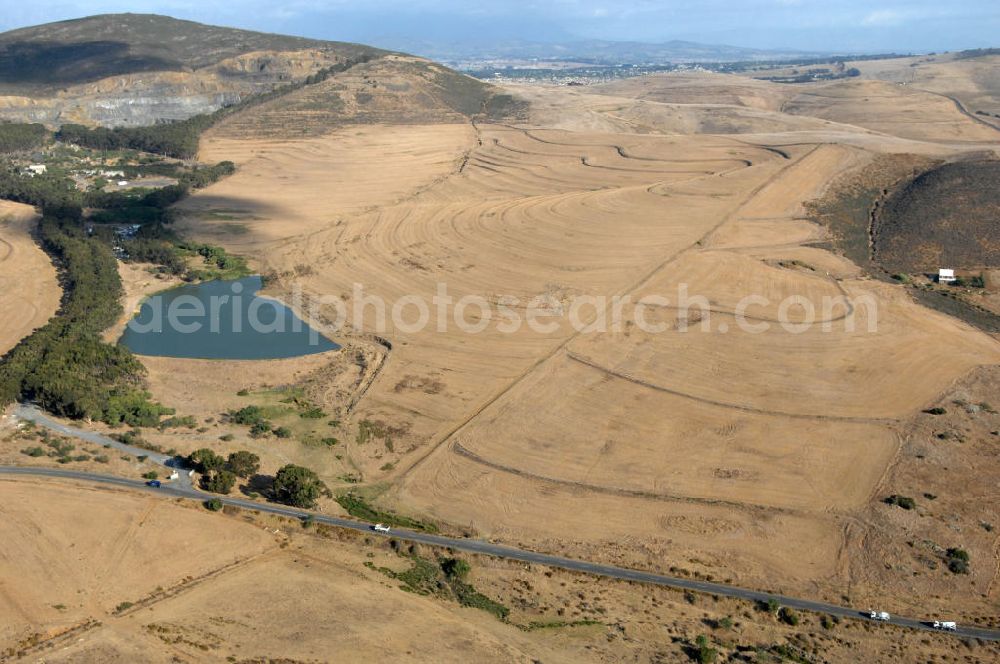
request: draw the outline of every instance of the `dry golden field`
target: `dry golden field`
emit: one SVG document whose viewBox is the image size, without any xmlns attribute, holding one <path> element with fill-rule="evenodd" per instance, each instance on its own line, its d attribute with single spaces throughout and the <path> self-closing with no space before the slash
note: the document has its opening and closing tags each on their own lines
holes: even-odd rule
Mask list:
<svg viewBox="0 0 1000 664">
<path fill-rule="evenodd" d="M 149 433 L 147 438 L 168 449 L 251 449 L 262 457 L 264 473 L 290 461 L 314 467 L 335 491 L 356 490 L 381 507 L 437 522 L 447 530 L 572 556 L 666 572 L 674 568 L 743 585 L 841 602 L 874 602 L 892 611 L 932 610 L 968 621 L 995 614 L 997 577 L 995 514 L 989 446 L 998 423 L 991 409 L 953 412 L 951 402 L 988 403 L 1000 354 L 998 339 L 916 303 L 902 286 L 877 279 L 831 248 L 829 230 L 810 219 L 806 204 L 827 195 L 834 183 L 892 153 L 954 158 L 1000 147 L 1000 132 L 948 97 L 962 93 L 969 104 L 990 95 L 979 68 L 950 61 L 920 65 L 912 82 L 892 79 L 909 63 L 866 65 L 860 78 L 792 87 L 729 75 L 667 75 L 588 88 L 522 87 L 511 90 L 531 103 L 523 122 L 508 124 L 410 116 L 394 124 L 391 94 L 377 99 L 377 114 L 362 114 L 356 101 L 368 78 L 347 81 L 338 93 L 359 122 L 317 130 L 321 98 L 302 95 L 293 107 L 252 109 L 203 138 L 202 161 L 234 160 L 238 173 L 182 202 L 176 229 L 187 238 L 220 244 L 272 277 L 266 293 L 280 298 L 338 296 L 345 304 L 346 322 L 332 334 L 343 350 L 292 360 L 242 363 L 143 357 L 154 397 L 197 419 L 199 429 Z M 153 608 L 107 624 L 65 658 L 119 658 L 199 628 L 212 656 L 342 659 L 389 644 L 386 655 L 438 661 L 472 658 L 673 660 L 654 624 L 674 620 L 689 641 L 698 627 L 679 601 L 643 627 L 628 621 L 628 639 L 595 634 L 541 636 L 400 592 L 343 560 L 344 553 L 309 548 L 296 559 L 285 551 Z M 328 414 L 335 446 L 248 436 L 245 429 L 219 421 L 223 412 L 252 403 L 272 406 L 276 388 L 298 387 Z M 503 329 L 504 318 L 482 321 L 479 306 L 466 308 L 466 321 L 486 323 L 478 333 L 463 331 L 453 320 L 418 328 L 413 306 L 381 325 L 355 288 L 392 306 L 403 298 L 474 297 L 523 317 L 531 300 L 545 300 L 552 329 Z M 923 523 L 881 501 L 893 493 L 942 497 Z M 832 662 L 888 654 L 859 628 L 855 645 L 824 643 Z M 899 636 L 892 653 L 903 662 L 945 654 L 938 640 Z M 974 552 L 970 578 L 951 575 L 940 563 L 941 552 L 956 545 Z M 299 608 L 287 595 L 326 604 L 308 634 L 291 617 Z M 129 307 L 160 284 L 136 272 L 128 277 Z M 964 479 L 946 468 L 977 469 L 977 503 L 958 499 Z M 314 323 L 332 323 L 339 313 L 330 305 L 298 309 Z M 615 322 L 614 297 L 625 298 L 622 324 L 592 330 L 569 324 Z M 928 452 L 940 432 L 961 429 L 963 441 Z M 636 324 L 637 301 L 666 296 L 641 312 L 659 331 Z M 605 605 L 621 610 L 635 595 L 610 590 Z M 496 584 L 510 572 L 498 563 L 478 581 Z M 924 410 L 941 403 L 952 420 L 927 421 Z M 681 288 L 698 302 L 684 325 Z M 771 625 L 755 625 L 755 639 L 776 637 Z M 190 657 L 192 645 L 174 642 L 169 651 Z M 262 621 L 275 627 L 268 639 L 254 629 Z"/>
<path fill-rule="evenodd" d="M 4 314 L 0 326 L 0 354 L 5 353 L 30 332 L 44 324 L 55 312 L 60 302 L 60 289 L 57 282 L 55 269 L 48 257 L 34 241 L 32 234 L 37 215 L 30 206 L 0 200 L 0 309 Z"/>
<path fill-rule="evenodd" d="M 822 196 L 832 182 L 887 152 L 947 156 L 994 145 L 999 134 L 961 114 L 949 99 L 867 79 L 792 87 L 730 76 L 687 75 L 643 78 L 597 89 L 517 88 L 533 104 L 526 124 L 356 125 L 305 139 L 255 139 L 226 128 L 202 142 L 204 160 L 235 159 L 239 173 L 183 203 L 183 233 L 247 253 L 262 270 L 282 276 L 270 292 L 341 296 L 352 320 L 354 283 L 391 304 L 404 296 L 432 297 L 443 283 L 451 296 L 478 295 L 495 304 L 514 296 L 522 304 L 538 296 L 567 308 L 578 296 L 675 295 L 680 284 L 706 301 L 706 319 L 683 333 L 673 305 L 646 312 L 669 332 L 647 333 L 627 323 L 618 330 L 578 332 L 562 317 L 544 334 L 524 326 L 512 335 L 489 325 L 480 333 L 374 327 L 371 309 L 358 331 L 344 327 L 337 336 L 366 361 L 329 366 L 325 377 L 342 388 L 326 392 L 325 407 L 343 418 L 338 462 L 318 462 L 316 450 L 302 452 L 334 482 L 348 471 L 379 504 L 503 540 L 663 569 L 679 561 L 739 581 L 836 596 L 852 584 L 852 553 L 865 539 L 858 515 L 875 500 L 906 439 L 907 422 L 971 369 L 1000 361 L 998 342 L 947 316 L 919 307 L 899 288 L 871 280 L 849 261 L 826 249 L 826 230 L 809 220 L 803 204 Z M 150 360 L 153 391 L 180 397 L 179 408 L 207 417 L 240 404 L 238 380 L 204 400 L 182 361 Z M 779 311 L 777 304 L 790 297 L 816 308 L 816 324 L 804 331 L 783 329 L 777 316 L 798 324 L 806 314 L 801 307 Z M 771 326 L 764 334 L 740 331 L 734 307 L 749 293 L 768 298 L 745 309 L 747 319 Z M 386 439 L 354 437 L 361 422 L 378 424 Z M 863 304 L 849 313 L 843 305 L 821 308 L 845 295 Z M 577 310 L 584 323 L 598 317 L 598 308 Z M 880 123 L 896 108 L 907 121 Z M 736 123 L 719 130 L 719 113 Z M 335 317 L 329 307 L 317 313 L 321 321 Z"/>
<path fill-rule="evenodd" d="M 0 589 L 0 655 L 10 661 L 98 664 L 136 662 L 362 662 L 377 658 L 423 662 L 503 661 L 546 662 L 686 661 L 700 636 L 723 656 L 756 651 L 761 658 L 795 655 L 818 663 L 866 660 L 993 662 L 998 654 L 995 644 L 971 647 L 949 636 L 916 633 L 844 620 L 822 626 L 818 616 L 802 613 L 795 628 L 781 622 L 772 614 L 740 601 L 678 592 L 482 557 L 470 557 L 468 584 L 512 609 L 506 621 L 448 599 L 411 593 L 387 573 L 406 572 L 416 558 L 435 564 L 448 553 L 424 547 L 394 547 L 385 539 L 315 528 L 308 531 L 290 520 L 239 512 L 210 514 L 192 503 L 175 504 L 156 497 L 71 483 L 6 478 L 0 481 L 0 534 L 8 544 L 0 556 L 5 582 Z"/>
</svg>

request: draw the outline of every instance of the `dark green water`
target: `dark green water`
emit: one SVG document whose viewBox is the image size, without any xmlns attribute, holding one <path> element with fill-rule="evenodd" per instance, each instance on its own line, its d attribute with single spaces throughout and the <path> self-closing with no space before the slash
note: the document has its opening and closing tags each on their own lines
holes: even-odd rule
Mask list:
<svg viewBox="0 0 1000 664">
<path fill-rule="evenodd" d="M 184 286 L 151 296 L 142 305 L 139 313 L 129 324 L 119 342 L 134 352 L 143 355 L 183 358 L 218 359 L 269 359 L 294 357 L 333 350 L 340 347 L 311 328 L 290 309 L 277 301 L 256 296 L 262 285 L 259 275 L 236 280 L 208 282 Z"/>
</svg>

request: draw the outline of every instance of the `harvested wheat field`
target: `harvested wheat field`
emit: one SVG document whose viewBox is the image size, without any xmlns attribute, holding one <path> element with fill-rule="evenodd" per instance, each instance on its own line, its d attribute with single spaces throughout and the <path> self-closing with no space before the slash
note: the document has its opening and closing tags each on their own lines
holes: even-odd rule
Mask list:
<svg viewBox="0 0 1000 664">
<path fill-rule="evenodd" d="M 733 98 L 740 93 L 729 88 L 749 80 L 729 76 L 701 74 L 684 78 L 684 82 L 699 83 L 693 90 L 682 84 L 678 89 L 677 78 L 672 75 L 657 75 L 628 80 L 613 84 L 591 86 L 586 92 L 568 90 L 564 87 L 529 85 L 511 86 L 517 94 L 530 102 L 529 119 L 534 125 L 576 131 L 621 132 L 645 134 L 719 134 L 730 135 L 761 132 L 828 131 L 846 128 L 832 121 L 781 113 L 775 108 L 781 104 L 783 96 L 780 91 L 766 88 L 759 90 L 760 98 Z"/>
<path fill-rule="evenodd" d="M 361 661 L 377 650 L 385 656 L 435 662 L 480 659 L 573 661 L 557 655 L 557 651 L 484 613 L 446 605 L 405 592 L 362 565 L 363 553 L 307 540 L 292 547 L 286 528 L 302 529 L 288 521 L 258 522 L 209 514 L 195 504 L 176 505 L 156 497 L 65 482 L 0 480 L 4 550 L 0 563 L 5 582 L 0 594 L 1 646 L 5 655 L 19 653 L 46 661 L 102 662 L 117 661 L 225 661 L 232 656 L 303 661 Z"/>
<path fill-rule="evenodd" d="M 876 280 L 830 247 L 830 230 L 810 219 L 807 204 L 828 194 L 832 184 L 893 152 L 950 157 L 995 144 L 996 132 L 962 114 L 948 98 L 868 79 L 788 87 L 740 77 L 689 75 L 611 85 L 596 89 L 517 88 L 531 104 L 524 123 L 364 124 L 340 126 L 323 135 L 280 137 L 266 108 L 267 139 L 253 138 L 253 111 L 208 136 L 200 149 L 205 160 L 234 159 L 238 173 L 181 203 L 181 232 L 243 254 L 272 278 L 267 292 L 291 302 L 295 293 L 341 299 L 304 312 L 312 322 L 341 324 L 331 335 L 345 350 L 306 362 L 232 364 L 207 380 L 208 365 L 160 358 L 147 360 L 154 395 L 201 419 L 214 438 L 225 431 L 237 439 L 219 450 L 250 446 L 270 466 L 296 460 L 315 467 L 335 490 L 360 490 L 379 505 L 481 536 L 662 571 L 677 566 L 753 585 L 837 598 L 860 581 L 853 561 L 870 540 L 861 514 L 877 501 L 906 441 L 909 422 L 970 371 L 1000 362 L 998 342 L 953 318 L 920 307 L 902 288 Z M 245 404 L 279 384 L 298 386 L 336 420 L 336 446 L 331 451 L 298 441 L 252 440 L 212 419 Z M 425 326 L 416 299 L 431 304 L 434 297 L 478 298 L 459 312 L 466 329 L 430 305 Z M 157 443 L 188 451 L 205 439 L 194 432 L 154 434 Z M 980 606 L 955 590 L 940 601 Z M 527 325 L 528 308 L 547 314 Z M 905 110 L 905 122 L 890 117 L 889 108 Z M 611 297 L 631 298 L 613 310 Z"/>
<path fill-rule="evenodd" d="M 738 106 L 773 111 L 779 111 L 783 102 L 793 95 L 795 88 L 765 81 L 761 81 L 741 76 L 705 72 L 680 72 L 624 79 L 595 87 L 597 92 L 626 98 L 666 103 Z"/>
<path fill-rule="evenodd" d="M 1000 110 L 1000 75 L 998 71 L 1000 56 L 995 54 L 976 57 L 962 57 L 958 54 L 936 54 L 938 55 L 852 63 L 862 72 L 863 77 L 910 86 L 952 98 L 978 122 L 995 127 L 1000 131 L 1000 122 L 996 115 Z"/>
<path fill-rule="evenodd" d="M 796 627 L 780 623 L 773 615 L 738 600 L 701 596 L 480 556 L 463 557 L 469 568 L 461 583 L 483 601 L 479 607 L 463 605 L 448 589 L 456 583 L 441 572 L 451 552 L 319 527 L 306 529 L 287 519 L 232 510 L 210 515 L 194 503 L 175 504 L 138 493 L 35 480 L 0 481 L 6 535 L 17 538 L 9 553 L 22 563 L 0 596 L 0 613 L 6 629 L 0 638 L 3 655 L 19 661 L 93 663 L 147 661 L 151 662 L 370 661 L 373 652 L 384 658 L 423 662 L 501 661 L 536 662 L 681 661 L 706 632 L 731 652 L 823 653 L 828 661 L 878 657 L 885 653 L 887 633 L 852 620 L 821 624 L 818 616 L 800 613 Z M 953 637 L 892 631 L 892 649 L 905 661 L 952 656 L 962 651 L 969 662 L 986 662 L 996 657 L 996 646 L 986 645 L 970 650 Z M 687 520 L 664 518 L 661 526 L 689 532 Z M 86 512 L 86 519 L 72 524 L 65 515 Z M 503 607 L 502 620 L 481 607 Z M 726 520 L 702 522 L 724 530 Z"/>
<path fill-rule="evenodd" d="M 5 313 L 0 324 L 0 354 L 5 353 L 31 332 L 45 323 L 57 310 L 61 296 L 55 269 L 49 258 L 35 242 L 32 236 L 37 216 L 32 207 L 7 201 L 0 201 L 0 309 Z"/>
<path fill-rule="evenodd" d="M 785 104 L 784 109 L 788 113 L 822 118 L 845 124 L 853 124 L 891 135 L 920 140 L 941 141 L 989 142 L 997 140 L 997 130 L 968 116 L 951 100 L 946 97 L 912 87 L 878 81 L 833 82 L 797 96 Z"/>
<path fill-rule="evenodd" d="M 266 532 L 234 522 L 213 523 L 211 516 L 175 505 L 156 496 L 142 496 L 130 491 L 99 490 L 82 483 L 0 480 L 3 550 L 0 556 L 0 572 L 4 580 L 0 600 L 3 648 L 29 642 L 36 633 L 43 638 L 59 633 L 89 619 L 100 619 L 126 602 L 136 603 L 159 590 L 253 557 L 276 546 Z"/>
<path fill-rule="evenodd" d="M 1000 316 L 996 183 L 1000 161 L 1000 49 L 903 56 L 841 56 L 683 42 L 547 44 L 522 41 L 491 54 L 490 36 L 449 49 L 469 74 L 399 51 L 214 27 L 149 14 L 77 18 L 0 34 L 0 116 L 0 179 L 7 195 L 38 207 L 0 201 L 0 356 L 65 309 L 28 350 L 0 372 L 0 643 L 0 662 L 315 664 L 321 662 L 897 662 L 991 664 L 1000 660 Z M 875 11 L 854 18 L 887 51 L 917 13 Z M 486 15 L 470 5 L 448 17 L 505 31 L 507 7 Z M 307 21 L 321 35 L 329 8 L 291 8 L 275 22 Z M 609 30 L 661 9 L 583 17 Z M 144 344 L 123 333 L 147 301 L 153 309 Z M 842 25 L 799 45 L 832 45 Z M 178 287 L 156 312 L 152 295 Z"/>
</svg>

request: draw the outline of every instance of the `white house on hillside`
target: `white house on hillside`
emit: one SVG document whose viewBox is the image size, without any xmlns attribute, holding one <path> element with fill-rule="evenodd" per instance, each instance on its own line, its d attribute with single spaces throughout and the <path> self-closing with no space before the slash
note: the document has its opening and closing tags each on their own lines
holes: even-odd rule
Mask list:
<svg viewBox="0 0 1000 664">
<path fill-rule="evenodd" d="M 956 281 L 956 278 L 953 269 L 949 269 L 941 268 L 938 273 L 938 283 L 952 283 Z"/>
</svg>

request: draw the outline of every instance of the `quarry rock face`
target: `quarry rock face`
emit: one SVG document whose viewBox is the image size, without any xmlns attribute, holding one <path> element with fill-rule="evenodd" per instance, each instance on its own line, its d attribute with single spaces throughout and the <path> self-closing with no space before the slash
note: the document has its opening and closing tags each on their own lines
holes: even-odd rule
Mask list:
<svg viewBox="0 0 1000 664">
<path fill-rule="evenodd" d="M 194 70 L 138 72 L 107 77 L 94 81 L 53 89 L 23 91 L 7 90 L 7 95 L 0 95 L 0 121 L 43 123 L 54 128 L 67 122 L 110 127 L 151 125 L 161 121 L 181 120 L 237 103 L 248 96 L 271 91 L 278 87 L 299 81 L 326 68 L 344 62 L 344 55 L 332 50 L 314 48 L 287 52 L 261 51 L 243 54 Z"/>
<path fill-rule="evenodd" d="M 111 97 L 95 98 L 79 97 L 32 100 L 24 98 L 0 98 L 0 119 L 15 122 L 35 122 L 53 126 L 69 122 L 110 127 L 151 125 L 159 121 L 180 120 L 203 113 L 210 113 L 222 107 L 239 102 L 245 95 L 238 91 L 224 91 L 208 94 L 182 94 L 167 88 L 159 88 Z"/>
<path fill-rule="evenodd" d="M 240 101 L 242 95 L 237 92 L 222 92 L 214 94 L 201 94 L 185 96 L 165 91 L 150 91 L 150 93 L 133 96 L 125 96 L 82 102 L 76 107 L 77 113 L 96 124 L 107 126 L 132 125 L 149 125 L 161 120 L 180 120 L 199 114 L 212 112 L 220 108 Z"/>
</svg>

